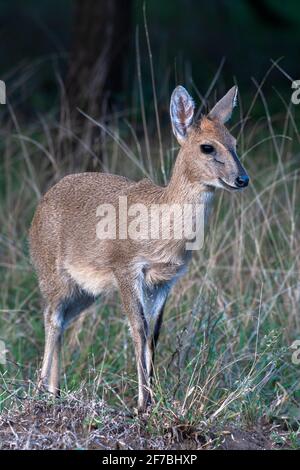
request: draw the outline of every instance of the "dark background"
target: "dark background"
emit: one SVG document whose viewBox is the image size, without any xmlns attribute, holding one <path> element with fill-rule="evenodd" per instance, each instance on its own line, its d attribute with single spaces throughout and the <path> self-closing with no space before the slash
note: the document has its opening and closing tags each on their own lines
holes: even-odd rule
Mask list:
<svg viewBox="0 0 300 470">
<path fill-rule="evenodd" d="M 115 63 L 111 65 L 104 60 L 102 70 L 107 68 L 105 81 L 100 83 L 93 95 L 99 109 L 104 95 L 108 107 L 118 108 L 131 107 L 137 88 L 136 37 L 138 33 L 143 84 L 146 103 L 151 105 L 152 99 L 150 65 L 144 23 L 142 1 L 116 0 L 104 1 L 38 0 L 0 0 L 1 20 L 1 48 L 0 52 L 1 78 L 6 81 L 8 100 L 22 105 L 23 112 L 29 114 L 48 111 L 59 98 L 59 76 L 70 91 L 71 108 L 77 106 L 84 108 L 84 98 L 80 101 L 78 97 L 88 89 L 92 79 L 87 66 L 87 78 L 81 80 L 79 87 L 72 78 L 76 72 L 76 64 L 82 70 L 81 60 L 93 63 L 106 46 L 105 34 L 101 36 L 100 31 L 103 25 L 116 28 L 113 50 L 108 48 L 108 57 L 115 57 Z M 147 0 L 146 5 L 146 15 L 151 45 L 158 98 L 166 96 L 176 83 L 183 83 L 190 89 L 197 88 L 201 95 L 205 94 L 223 60 L 225 61 L 215 87 L 222 92 L 236 80 L 245 99 L 256 90 L 251 78 L 261 81 L 271 65 L 271 60 L 281 59 L 279 64 L 292 79 L 300 78 L 298 55 L 300 47 L 300 5 L 298 0 L 281 1 L 277 0 L 213 0 L 207 1 L 185 0 Z M 289 80 L 277 69 L 273 69 L 264 91 L 276 112 L 278 102 L 272 99 L 274 88 L 287 95 L 291 93 Z M 80 59 L 80 44 L 90 58 Z M 109 16 L 107 10 L 108 4 L 115 6 L 115 14 Z M 76 8 L 81 10 L 76 18 Z"/>
<path fill-rule="evenodd" d="M 0 412 L 10 409 L 0 420 L 0 431 L 5 447 L 31 446 L 61 448 L 71 445 L 85 447 L 89 433 L 101 444 L 104 431 L 111 447 L 136 446 L 141 440 L 144 446 L 178 445 L 192 447 L 195 438 L 205 449 L 225 441 L 248 448 L 265 446 L 263 436 L 281 448 L 299 448 L 299 366 L 292 363 L 292 343 L 300 337 L 299 307 L 300 237 L 300 180 L 299 175 L 300 107 L 291 102 L 291 79 L 299 80 L 300 0 L 146 0 L 146 15 L 152 54 L 152 63 L 144 21 L 143 2 L 139 0 L 0 0 L 0 77 L 7 85 L 7 105 L 0 105 L 0 334 L 7 346 L 8 369 L 0 369 Z M 164 186 L 168 181 L 179 149 L 172 133 L 168 109 L 172 88 L 181 82 L 193 96 L 198 106 L 207 96 L 209 107 L 236 82 L 239 86 L 239 105 L 227 125 L 238 143 L 238 154 L 250 177 L 250 187 L 240 195 L 219 190 L 205 244 L 167 305 L 167 320 L 157 358 L 157 404 L 146 425 L 134 418 L 133 428 L 119 398 L 132 410 L 135 406 L 136 380 L 133 350 L 129 342 L 129 331 L 116 296 L 98 303 L 80 323 L 75 323 L 67 334 L 64 355 L 64 386 L 65 414 L 61 405 L 35 399 L 35 385 L 44 343 L 41 299 L 29 254 L 28 231 L 40 197 L 66 174 L 87 171 L 107 171 L 137 180 L 147 177 Z M 95 409 L 99 397 L 114 408 Z M 88 113 L 96 122 L 81 117 L 78 107 Z M 16 424 L 10 433 L 7 429 L 7 420 Z M 272 65 L 278 59 L 282 71 Z M 256 87 L 263 81 L 261 92 Z M 124 428 L 129 438 L 124 441 Z"/>
</svg>

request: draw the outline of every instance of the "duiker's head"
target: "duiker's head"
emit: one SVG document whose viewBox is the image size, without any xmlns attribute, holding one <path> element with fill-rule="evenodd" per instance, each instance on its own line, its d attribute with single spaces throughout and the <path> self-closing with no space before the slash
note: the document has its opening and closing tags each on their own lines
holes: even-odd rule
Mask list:
<svg viewBox="0 0 300 470">
<path fill-rule="evenodd" d="M 224 124 L 230 119 L 233 109 L 237 101 L 237 87 L 235 86 L 229 90 L 225 96 L 217 103 L 207 116 L 201 117 L 198 122 L 194 122 L 194 102 L 184 87 L 178 85 L 173 92 L 171 97 L 170 110 L 173 131 L 178 141 L 182 148 L 182 156 L 184 160 L 185 168 L 185 172 L 189 181 L 194 182 L 198 181 L 203 184 L 211 187 L 224 188 L 228 190 L 239 190 L 245 188 L 248 184 L 249 178 L 245 170 L 241 164 L 236 153 L 236 140 L 229 132 Z"/>
</svg>

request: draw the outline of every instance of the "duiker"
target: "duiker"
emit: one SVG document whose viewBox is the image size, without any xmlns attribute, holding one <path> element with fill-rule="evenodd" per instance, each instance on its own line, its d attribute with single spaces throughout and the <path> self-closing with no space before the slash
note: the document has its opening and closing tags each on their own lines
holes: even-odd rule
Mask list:
<svg viewBox="0 0 300 470">
<path fill-rule="evenodd" d="M 101 208 L 115 208 L 117 214 L 120 197 L 125 198 L 128 207 L 136 204 L 143 205 L 146 209 L 155 204 L 162 208 L 161 216 L 164 222 L 169 204 L 189 204 L 195 207 L 203 203 L 206 216 L 216 188 L 221 188 L 230 191 L 238 191 L 248 186 L 249 178 L 236 153 L 236 140 L 223 125 L 231 116 L 237 97 L 237 87 L 233 87 L 214 107 L 207 116 L 203 116 L 196 123 L 194 117 L 194 102 L 186 90 L 179 85 L 171 95 L 170 112 L 173 131 L 181 147 L 177 157 L 169 183 L 163 188 L 146 179 L 135 182 L 120 176 L 101 173 L 85 173 L 66 176 L 45 194 L 36 211 L 30 231 L 31 256 L 38 275 L 40 289 L 45 300 L 44 320 L 45 324 L 45 348 L 39 386 L 56 395 L 60 391 L 59 376 L 60 351 L 63 333 L 67 326 L 99 296 L 113 290 L 119 291 L 123 311 L 127 315 L 134 344 L 138 374 L 138 408 L 143 411 L 152 400 L 151 385 L 155 349 L 162 322 L 164 306 L 171 287 L 184 271 L 190 257 L 186 238 L 176 239 L 159 237 L 150 238 L 121 236 L 118 229 L 113 237 L 97 236 L 97 224 L 100 214 L 104 214 Z M 170 224 L 176 224 L 178 219 L 170 217 Z"/>
</svg>

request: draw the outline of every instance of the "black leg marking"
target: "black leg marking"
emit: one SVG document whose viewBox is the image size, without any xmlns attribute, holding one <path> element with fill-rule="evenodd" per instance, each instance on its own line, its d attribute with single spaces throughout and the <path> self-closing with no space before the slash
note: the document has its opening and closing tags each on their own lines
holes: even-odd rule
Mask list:
<svg viewBox="0 0 300 470">
<path fill-rule="evenodd" d="M 87 293 L 80 288 L 76 288 L 70 297 L 64 299 L 59 306 L 59 310 L 62 317 L 62 325 L 64 329 L 74 320 L 79 316 L 82 311 L 86 309 L 93 304 L 96 299 L 94 296 Z"/>
</svg>

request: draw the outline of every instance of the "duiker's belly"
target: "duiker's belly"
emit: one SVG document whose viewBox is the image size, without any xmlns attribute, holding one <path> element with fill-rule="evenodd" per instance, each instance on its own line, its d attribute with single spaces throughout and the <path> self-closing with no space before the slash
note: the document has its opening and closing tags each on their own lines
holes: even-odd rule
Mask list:
<svg viewBox="0 0 300 470">
<path fill-rule="evenodd" d="M 66 263 L 65 268 L 74 281 L 83 289 L 87 292 L 95 296 L 97 296 L 102 293 L 107 293 L 117 288 L 117 282 L 115 277 L 112 271 L 108 269 L 101 269 L 88 265 L 77 263 Z"/>
</svg>

